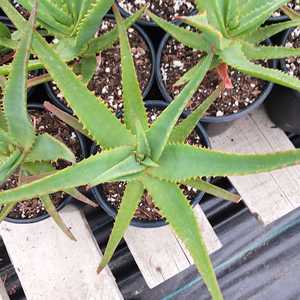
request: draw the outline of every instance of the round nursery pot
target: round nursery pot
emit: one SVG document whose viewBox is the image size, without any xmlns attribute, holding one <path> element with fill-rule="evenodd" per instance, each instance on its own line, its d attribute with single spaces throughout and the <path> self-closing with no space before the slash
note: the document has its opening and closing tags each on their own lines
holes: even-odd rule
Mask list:
<svg viewBox="0 0 300 300">
<path fill-rule="evenodd" d="M 144 228 L 150 228 L 163 226 L 167 224 L 159 215 L 157 210 L 150 199 L 150 205 L 149 202 L 149 196 L 144 195 L 139 210 L 137 210 L 135 218 L 131 221 L 131 225 Z M 120 195 L 123 193 L 125 186 L 120 183 L 110 184 L 100 185 L 92 189 L 92 192 L 97 202 L 107 214 L 115 218 L 117 213 L 116 204 L 115 200 L 111 198 L 116 197 L 116 192 L 122 188 Z M 156 100 L 152 101 L 144 101 L 148 112 L 148 120 L 154 121 L 158 116 L 157 111 L 161 112 L 169 105 L 163 101 Z M 192 136 L 194 141 L 201 141 L 201 145 L 210 148 L 211 146 L 208 136 L 204 128 L 198 123 Z M 184 192 L 188 196 L 190 201 L 193 206 L 197 205 L 202 199 L 205 193 L 190 189 L 185 186 Z M 98 148 L 96 144 L 94 144 L 91 149 L 91 154 L 95 154 Z M 143 214 L 149 214 L 156 216 L 151 220 Z M 185 118 L 188 114 L 184 113 L 181 117 Z M 121 200 L 121 196 L 119 196 L 119 200 L 119 204 Z"/>
<path fill-rule="evenodd" d="M 162 1 L 158 0 L 149 0 L 145 1 L 131 0 L 117 0 L 116 2 L 119 9 L 121 13 L 124 17 L 127 17 L 143 7 L 147 4 L 149 5 L 149 9 L 155 14 L 168 21 L 175 21 L 177 16 L 187 16 L 192 15 L 195 11 L 195 7 L 192 0 L 184 0 L 176 1 L 178 5 L 174 5 L 174 0 L 166 0 Z M 158 27 L 155 22 L 151 21 L 150 18 L 144 16 L 136 22 L 140 25 L 151 27 Z"/>
<path fill-rule="evenodd" d="M 275 124 L 277 126 L 281 128 L 285 131 L 293 133 L 300 134 L 300 120 L 299 116 L 300 108 L 300 94 L 298 91 L 285 87 L 277 85 L 274 89 L 265 105 L 268 114 L 270 118 Z M 300 73 L 298 72 L 300 64 L 298 62 L 299 58 L 291 58 L 288 68 L 286 59 L 280 59 L 280 66 L 282 71 L 292 73 L 299 78 L 300 78 Z M 281 45 L 286 45 L 295 29 L 290 29 L 286 31 L 283 37 Z M 295 37 L 298 38 L 300 42 L 300 29 Z"/>
<path fill-rule="evenodd" d="M 97 71 L 93 78 L 88 85 L 89 89 L 95 92 L 96 96 L 101 97 L 114 112 L 122 111 L 122 101 L 121 78 L 120 55 L 119 48 L 113 47 L 110 49 L 106 50 L 101 53 L 101 65 L 97 67 Z M 132 49 L 134 49 L 133 54 L 137 70 L 138 77 L 142 87 L 144 97 L 147 96 L 153 84 L 155 76 L 155 53 L 153 45 L 150 39 L 143 29 L 137 25 L 132 25 L 132 31 L 129 31 L 129 38 L 131 42 Z M 53 103 L 60 108 L 72 114 L 72 110 L 67 106 L 66 102 L 56 86 L 51 82 L 45 84 L 47 93 Z M 112 28 L 115 24 L 114 17 L 110 16 L 105 17 L 102 26 L 101 33 L 106 32 Z"/>
<path fill-rule="evenodd" d="M 208 115 L 201 119 L 208 132 L 209 136 L 216 136 L 227 130 L 235 121 L 250 113 L 262 104 L 269 95 L 273 88 L 274 84 L 270 82 L 264 82 L 263 80 L 252 78 L 231 69 L 230 73 L 233 82 L 234 88 L 231 92 L 227 90 L 223 92 L 222 96 L 211 107 L 214 115 Z M 182 87 L 178 87 L 177 91 L 171 92 L 173 85 L 181 76 L 198 62 L 201 53 L 184 46 L 177 42 L 167 33 L 161 42 L 157 55 L 156 64 L 156 75 L 158 86 L 165 100 L 169 102 L 173 101 L 175 96 L 175 92 L 179 93 Z M 205 98 L 207 98 L 218 84 L 218 76 L 211 71 L 208 74 L 187 107 L 188 111 L 194 110 Z M 271 68 L 276 68 L 277 61 L 273 60 L 268 63 Z M 239 89 L 240 82 L 246 85 L 244 89 Z M 169 76 L 170 70 L 174 72 L 175 76 Z M 268 40 L 264 43 L 270 45 L 272 41 Z M 228 114 L 223 111 L 228 109 Z M 229 93 L 240 93 L 242 95 Z M 163 69 L 164 65 L 168 70 Z M 198 97 L 202 99 L 199 102 Z M 239 100 L 235 99 L 239 96 Z"/>
<path fill-rule="evenodd" d="M 65 136 L 61 137 L 64 141 L 67 140 L 71 142 L 65 142 L 66 144 L 70 143 L 69 147 L 75 152 L 78 161 L 86 157 L 87 152 L 85 140 L 83 136 L 66 125 L 62 124 L 62 122 L 58 121 L 49 113 L 45 111 L 42 104 L 38 103 L 33 103 L 28 105 L 29 112 L 33 113 L 34 112 L 41 113 L 40 118 L 41 121 L 37 122 L 36 126 L 40 126 L 36 130 L 41 133 L 48 132 L 51 136 L 51 132 L 53 135 L 55 130 L 51 127 L 49 130 L 45 129 L 45 124 L 50 124 L 45 122 L 50 119 L 51 121 L 51 125 L 56 125 L 60 132 L 67 134 L 70 130 L 70 136 Z M 22 205 L 17 208 L 17 211 L 14 210 L 5 220 L 12 223 L 22 224 L 35 223 L 43 220 L 49 217 L 49 214 L 43 211 L 42 212 L 42 207 L 38 201 L 34 199 L 36 207 L 24 204 L 29 201 L 24 201 Z M 59 212 L 65 205 L 71 202 L 73 198 L 70 196 L 63 197 L 60 193 L 55 193 L 53 197 L 56 208 Z M 65 167 L 69 164 L 65 162 L 61 162 L 56 165 L 60 169 Z M 76 143 L 71 141 L 76 140 Z M 33 216 L 34 213 L 37 216 Z"/>
</svg>

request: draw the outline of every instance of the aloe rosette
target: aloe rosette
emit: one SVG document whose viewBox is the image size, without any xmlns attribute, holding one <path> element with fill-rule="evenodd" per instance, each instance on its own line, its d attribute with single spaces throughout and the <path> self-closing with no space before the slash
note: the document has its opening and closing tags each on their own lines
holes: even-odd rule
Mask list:
<svg viewBox="0 0 300 300">
<path fill-rule="evenodd" d="M 253 63 L 254 60 L 260 60 L 277 59 L 300 55 L 300 49 L 274 46 L 266 46 L 260 45 L 266 40 L 276 34 L 284 30 L 292 27 L 299 26 L 299 19 L 292 20 L 272 25 L 264 25 L 273 12 L 291 1 L 283 0 L 250 0 L 246 1 L 236 0 L 214 0 L 210 1 L 196 0 L 195 1 L 199 13 L 189 17 L 178 17 L 182 22 L 193 27 L 197 31 L 192 31 L 181 26 L 168 22 L 148 11 L 147 13 L 151 19 L 178 41 L 187 46 L 205 53 L 204 57 L 177 82 L 177 85 L 186 84 L 203 64 L 203 60 L 209 55 L 213 56 L 209 69 L 216 69 L 220 77 L 225 84 L 226 88 L 232 88 L 232 84 L 228 72 L 228 66 L 248 75 L 255 77 L 294 89 L 300 91 L 300 81 L 295 77 L 275 69 L 269 68 Z"/>
<path fill-rule="evenodd" d="M 55 41 L 54 49 L 58 52 L 61 59 L 67 62 L 78 61 L 74 66 L 76 66 L 76 72 L 81 75 L 82 80 L 86 83 L 90 80 L 95 72 L 97 64 L 97 55 L 103 51 L 110 48 L 118 40 L 118 31 L 114 29 L 99 37 L 94 37 L 104 17 L 110 9 L 114 2 L 114 0 L 55 0 L 41 0 L 39 4 L 39 8 L 37 16 L 37 23 L 43 34 L 52 36 Z M 14 40 L 6 36 L 2 36 L 0 26 L 0 46 L 15 49 L 16 43 Z M 129 28 L 144 13 L 145 9 L 141 9 L 124 21 L 124 27 Z M 44 65 L 41 61 L 34 59 L 29 61 L 28 70 L 44 69 Z M 19 0 L 18 2 L 30 12 L 33 7 L 35 0 Z M 10 71 L 10 66 L 2 66 L 0 69 L 0 75 L 7 75 Z M 43 81 L 49 81 L 50 77 L 46 77 Z"/>
<path fill-rule="evenodd" d="M 124 110 L 124 125 L 119 121 L 99 99 L 88 90 L 84 84 L 61 58 L 56 49 L 52 48 L 39 33 L 34 32 L 32 46 L 33 50 L 58 85 L 77 118 L 65 115 L 62 111 L 56 110 L 57 115 L 95 141 L 104 151 L 62 170 L 53 173 L 13 189 L 0 193 L 0 204 L 9 205 L 25 198 L 31 198 L 84 185 L 94 186 L 107 182 L 123 181 L 127 183 L 126 188 L 104 256 L 98 270 L 99 272 L 107 265 L 123 235 L 129 225 L 145 189 L 149 192 L 160 211 L 190 252 L 194 260 L 195 264 L 214 299 L 223 299 L 201 232 L 192 208 L 180 189 L 178 185 L 185 184 L 231 201 L 239 201 L 239 196 L 223 190 L 202 180 L 203 176 L 243 175 L 269 171 L 300 163 L 300 150 L 266 154 L 233 154 L 190 146 L 183 143 L 211 104 L 225 87 L 221 86 L 181 123 L 176 124 L 185 107 L 215 59 L 215 54 L 209 53 L 202 61 L 182 91 L 150 127 L 147 121 L 146 112 L 139 86 L 124 22 L 115 8 L 118 34 L 120 39 Z M 7 0 L 0 0 L 1 7 L 21 32 L 27 23 L 15 10 Z"/>
</svg>

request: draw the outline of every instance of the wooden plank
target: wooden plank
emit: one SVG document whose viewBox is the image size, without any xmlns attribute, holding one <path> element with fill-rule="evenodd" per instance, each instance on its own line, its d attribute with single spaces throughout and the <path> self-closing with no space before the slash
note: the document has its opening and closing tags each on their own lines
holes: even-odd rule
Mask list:
<svg viewBox="0 0 300 300">
<path fill-rule="evenodd" d="M 0 278 L 0 300 L 8 300 L 10 299 L 7 293 L 6 289 L 2 280 Z"/>
<path fill-rule="evenodd" d="M 242 197 L 249 208 L 264 224 L 268 224 L 280 218 L 300 206 L 300 166 L 295 166 L 265 174 L 267 173 L 240 177 L 234 176 L 229 178 Z M 235 122 L 233 126 L 220 136 L 211 139 L 214 148 L 227 151 L 246 153 L 261 153 L 279 151 L 284 151 L 294 149 L 294 147 L 286 135 L 281 129 L 275 128 L 273 123 L 268 118 L 263 107 L 247 117 Z"/>
<path fill-rule="evenodd" d="M 125 235 L 125 239 L 130 250 L 146 282 L 150 288 L 153 288 L 176 275 L 193 264 L 192 260 L 190 256 L 169 226 L 159 228 L 143 229 L 130 226 Z M 195 210 L 201 230 L 202 231 L 208 248 L 211 254 L 222 246 L 205 216 L 200 207 L 198 206 Z"/>
<path fill-rule="evenodd" d="M 95 299 L 108 300 L 114 300 L 123 299 L 121 294 L 109 269 L 106 268 L 100 275 L 96 275 L 96 270 L 101 258 L 101 253 L 95 240 L 94 239 L 84 216 L 78 209 L 72 206 L 68 206 L 62 210 L 61 215 L 64 220 L 72 230 L 78 241 L 74 242 L 70 240 L 61 232 L 50 218 L 39 223 L 24 225 L 18 225 L 5 222 L 1 224 L 1 234 L 10 257 L 20 280 L 26 296 L 28 300 L 51 300 L 55 299 L 60 300 L 79 300 L 86 299 L 91 300 Z"/>
</svg>

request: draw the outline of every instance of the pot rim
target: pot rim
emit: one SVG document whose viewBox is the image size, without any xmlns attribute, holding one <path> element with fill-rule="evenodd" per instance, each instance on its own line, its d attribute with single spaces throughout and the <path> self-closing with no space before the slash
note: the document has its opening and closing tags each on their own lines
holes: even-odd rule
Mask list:
<svg viewBox="0 0 300 300">
<path fill-rule="evenodd" d="M 102 209 L 111 217 L 115 218 L 117 214 L 117 210 L 111 206 L 104 196 L 100 185 L 92 188 L 92 193 L 95 199 Z M 163 226 L 168 225 L 164 220 L 154 221 L 140 220 L 133 218 L 130 225 L 137 227 L 144 228 L 154 228 Z M 208 136 L 203 126 L 199 122 L 196 127 L 196 131 L 202 138 L 204 143 L 207 148 L 211 148 L 211 144 Z M 169 103 L 159 100 L 145 100 L 145 107 L 154 106 L 166 109 Z M 200 191 L 191 203 L 193 207 L 200 203 L 204 196 L 205 192 Z M 95 154 L 97 145 L 94 143 L 91 148 L 90 154 Z M 189 114 L 183 112 L 183 117 L 185 117 Z M 210 182 L 210 178 L 208 178 L 207 181 Z"/>
<path fill-rule="evenodd" d="M 50 217 L 50 216 L 46 211 L 44 214 L 34 218 L 28 219 L 19 219 L 7 217 L 6 216 L 5 221 L 16 224 L 30 224 L 39 222 L 46 219 Z M 87 146 L 85 140 L 85 139 L 82 134 L 81 134 L 75 130 L 74 131 L 79 141 L 81 150 L 81 159 L 84 159 L 87 155 Z M 32 102 L 27 105 L 28 109 L 31 110 L 44 110 L 43 104 L 42 103 Z M 60 205 L 55 210 L 59 211 L 67 205 L 71 203 L 73 199 L 72 196 L 68 196 L 63 199 L 63 200 Z"/>
<path fill-rule="evenodd" d="M 154 46 L 150 38 L 143 28 L 136 24 L 130 26 L 135 29 L 144 40 L 149 50 L 150 54 L 150 58 L 152 66 L 151 67 L 151 72 L 150 77 L 145 89 L 142 93 L 142 94 L 145 99 L 149 93 L 154 83 L 155 77 L 156 56 Z M 72 109 L 67 106 L 56 96 L 51 87 L 51 86 L 50 82 L 48 82 L 44 84 L 47 94 L 51 100 L 51 102 L 57 106 L 59 108 L 69 113 L 69 114 L 73 114 L 73 113 Z M 114 15 L 108 14 L 103 18 L 107 18 L 114 19 Z"/>
<path fill-rule="evenodd" d="M 274 86 L 274 83 L 266 81 L 262 92 L 256 100 L 248 106 L 237 113 L 220 117 L 212 116 L 207 116 L 199 120 L 204 123 L 211 123 L 218 124 L 227 122 L 231 122 L 237 120 L 250 113 L 261 105 L 267 98 L 271 92 Z M 160 71 L 161 64 L 161 60 L 164 48 L 167 42 L 172 36 L 167 33 L 163 38 L 159 46 L 157 54 L 156 63 L 156 79 L 158 87 L 163 97 L 166 101 L 170 103 L 173 99 L 168 92 L 162 78 L 161 69 Z M 277 66 L 277 60 L 271 60 L 271 67 L 275 69 Z M 266 41 L 268 45 L 271 45 L 272 43 L 270 39 L 267 39 Z"/>
</svg>

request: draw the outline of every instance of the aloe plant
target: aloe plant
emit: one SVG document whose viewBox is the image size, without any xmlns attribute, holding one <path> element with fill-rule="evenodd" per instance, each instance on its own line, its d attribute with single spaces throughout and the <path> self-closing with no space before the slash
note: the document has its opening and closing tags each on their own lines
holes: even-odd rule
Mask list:
<svg viewBox="0 0 300 300">
<path fill-rule="evenodd" d="M 267 68 L 252 62 L 254 60 L 261 60 L 276 59 L 300 55 L 300 49 L 268 46 L 262 46 L 261 43 L 275 34 L 291 27 L 299 26 L 299 19 L 287 21 L 279 24 L 263 26 L 273 12 L 291 1 L 283 0 L 250 0 L 246 1 L 238 0 L 215 0 L 209 1 L 199 0 L 195 0 L 196 5 L 198 10 L 198 14 L 188 17 L 178 17 L 182 22 L 195 28 L 195 32 L 168 22 L 148 11 L 147 13 L 152 19 L 156 23 L 178 41 L 191 48 L 203 51 L 207 58 L 210 54 L 213 58 L 209 69 L 216 69 L 220 77 L 228 89 L 233 88 L 228 71 L 229 66 L 251 76 L 266 80 L 300 91 L 300 81 L 296 78 L 289 75 L 278 70 Z M 177 84 L 183 84 L 189 81 L 192 76 L 202 67 L 203 59 L 200 59 L 198 64 L 186 73 Z"/>
<path fill-rule="evenodd" d="M 37 178 L 41 178 L 46 174 L 53 173 L 56 169 L 52 166 L 52 162 L 62 159 L 75 163 L 75 157 L 72 151 L 67 148 L 64 144 L 46 133 L 45 134 L 37 135 L 27 112 L 27 64 L 29 58 L 32 38 L 33 26 L 35 19 L 35 14 L 33 14 L 28 25 L 25 26 L 25 30 L 20 41 L 17 46 L 17 51 L 8 80 L 5 84 L 3 99 L 0 100 L 1 105 L 0 112 L 0 184 L 3 184 L 8 177 L 15 173 L 24 182 L 29 182 Z M 40 199 L 49 215 L 51 215 L 60 228 L 71 238 L 75 240 L 75 238 L 59 216 L 50 198 L 49 194 L 40 195 Z M 1 221 L 10 213 L 17 203 L 17 201 L 15 201 L 3 206 L 0 215 Z M 88 200 L 75 189 L 64 190 L 71 195 L 91 204 L 93 204 Z"/>
<path fill-rule="evenodd" d="M 13 189 L 0 192 L 0 204 L 9 205 L 17 201 L 77 187 L 83 185 L 95 186 L 107 182 L 123 181 L 127 183 L 124 195 L 102 262 L 98 268 L 99 272 L 107 265 L 123 235 L 129 225 L 145 189 L 149 192 L 160 211 L 186 246 L 193 258 L 196 266 L 214 299 L 223 299 L 201 232 L 192 208 L 180 189 L 179 185 L 186 184 L 214 195 L 221 196 L 228 200 L 236 201 L 239 197 L 201 180 L 205 176 L 245 175 L 252 173 L 265 172 L 300 163 L 300 150 L 266 154 L 233 154 L 190 146 L 183 143 L 213 101 L 217 98 L 224 87 L 220 87 L 181 123 L 177 124 L 178 119 L 211 65 L 214 58 L 214 54 L 208 54 L 182 91 L 176 98 L 151 126 L 147 123 L 146 112 L 139 86 L 124 22 L 115 8 L 117 25 L 121 49 L 124 110 L 124 125 L 119 121 L 98 98 L 91 93 L 61 58 L 55 49 L 49 45 L 39 33 L 34 32 L 32 47 L 34 52 L 45 66 L 65 96 L 66 100 L 78 118 L 64 118 L 64 114 L 57 114 L 94 140 L 104 151 L 82 161 L 61 171 L 57 171 Z M 17 14 L 7 0 L 0 0 L 1 7 L 20 31 L 24 30 L 27 22 Z"/>
<path fill-rule="evenodd" d="M 37 21 L 41 28 L 47 31 L 45 32 L 54 37 L 56 42 L 54 47 L 64 61 L 69 62 L 75 59 L 80 60 L 79 64 L 75 64 L 77 72 L 82 75 L 83 81 L 87 83 L 95 73 L 97 62 L 96 56 L 103 51 L 111 47 L 117 41 L 118 37 L 117 29 L 113 29 L 100 37 L 94 37 L 97 31 L 103 18 L 111 7 L 115 0 L 76 0 L 72 1 L 66 0 L 41 0 L 37 17 Z M 127 29 L 134 24 L 137 19 L 141 17 L 145 9 L 141 9 L 123 22 Z M 1 27 L 0 29 L 0 46 L 11 48 L 15 48 L 15 43 L 7 38 L 1 39 Z M 34 0 L 19 0 L 18 2 L 30 12 L 34 4 Z M 29 70 L 43 69 L 43 65 L 37 60 L 32 60 L 29 64 Z M 6 66 L 0 69 L 0 75 L 6 75 L 10 70 L 10 66 Z"/>
</svg>

